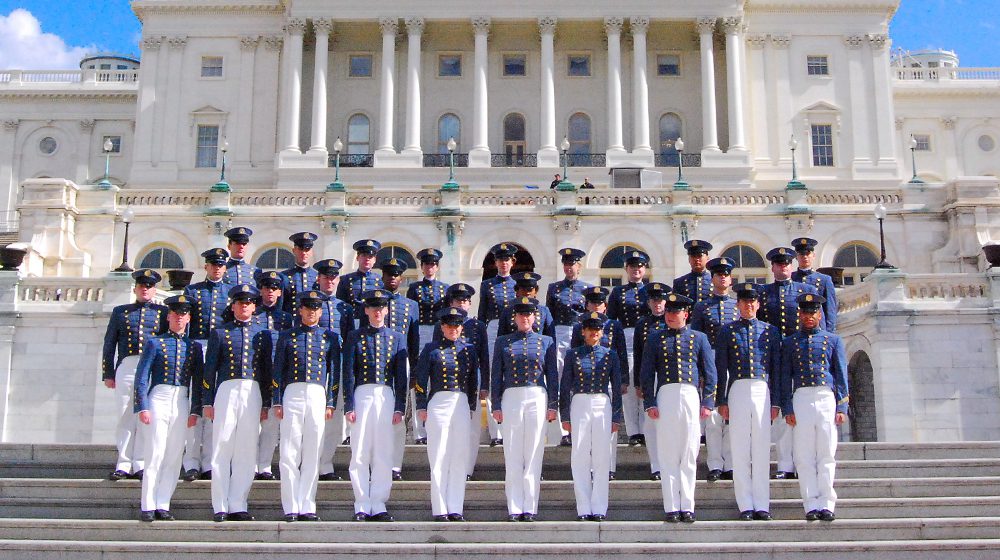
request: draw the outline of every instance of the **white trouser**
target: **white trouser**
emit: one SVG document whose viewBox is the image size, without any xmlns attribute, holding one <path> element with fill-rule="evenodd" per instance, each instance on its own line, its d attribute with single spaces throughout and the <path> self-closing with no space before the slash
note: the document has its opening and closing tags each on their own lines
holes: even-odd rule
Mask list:
<svg viewBox="0 0 1000 560">
<path fill-rule="evenodd" d="M 349 466 L 349 471 L 355 498 L 355 512 L 374 514 L 385 512 L 391 488 L 394 433 L 392 422 L 394 411 L 394 396 L 392 388 L 381 384 L 365 384 L 356 388 L 354 396 L 356 420 L 351 427 L 351 444 L 352 456 Z"/>
<path fill-rule="evenodd" d="M 709 418 L 703 420 L 706 449 L 706 459 L 708 470 L 732 471 L 732 463 L 729 451 L 730 445 L 730 438 L 725 421 L 717 411 L 713 410 Z"/>
<path fill-rule="evenodd" d="M 343 425 L 345 422 L 343 411 L 343 391 L 338 392 L 337 405 L 332 418 L 325 422 L 324 434 L 319 463 L 319 475 L 330 474 L 335 472 L 333 461 L 336 450 L 343 440 Z"/>
<path fill-rule="evenodd" d="M 557 360 L 557 370 L 560 376 L 562 372 L 566 354 L 570 347 L 572 331 L 572 326 L 564 325 L 555 325 Z M 569 435 L 569 432 L 562 429 L 562 420 L 557 410 L 557 417 L 555 422 L 549 423 L 546 427 L 546 443 L 551 446 L 555 445 L 559 445 L 562 436 Z"/>
<path fill-rule="evenodd" d="M 149 511 L 159 509 L 169 511 L 171 497 L 178 483 L 178 476 L 183 450 L 185 428 L 190 406 L 187 387 L 160 384 L 153 387 L 149 395 L 151 421 L 149 425 L 143 425 L 140 430 L 148 433 L 145 439 L 147 446 L 144 456 L 148 458 L 142 482 L 141 511 Z"/>
<path fill-rule="evenodd" d="M 733 382 L 728 394 L 729 418 L 729 436 L 735 495 L 739 511 L 769 511 L 770 419 L 771 404 L 768 383 L 760 379 L 741 379 Z"/>
<path fill-rule="evenodd" d="M 629 370 L 622 373 L 624 384 L 628 385 L 628 391 L 622 397 L 625 428 L 628 436 L 632 436 L 643 433 L 643 427 L 645 415 L 641 401 L 637 396 L 635 391 L 636 387 L 632 385 L 632 373 L 634 366 L 634 327 L 624 329 L 624 333 L 627 352 Z"/>
<path fill-rule="evenodd" d="M 487 396 L 485 399 L 486 405 L 487 425 L 491 440 L 502 438 L 500 428 L 492 414 L 494 407 L 490 395 L 489 386 L 486 386 Z M 487 323 L 486 332 L 487 332 L 488 350 L 489 358 L 492 366 L 492 362 L 495 350 L 495 344 L 498 337 L 498 319 L 493 319 Z"/>
<path fill-rule="evenodd" d="M 430 400 L 427 407 L 427 451 L 430 470 L 432 515 L 462 514 L 465 494 L 467 458 L 466 448 L 469 440 L 468 434 L 471 422 L 470 411 L 466 393 L 447 391 L 438 391 Z"/>
<path fill-rule="evenodd" d="M 617 458 L 618 438 L 619 432 L 612 432 L 608 441 L 609 447 L 609 468 L 611 472 L 615 472 L 617 465 Z M 622 429 L 620 426 L 619 431 Z"/>
<path fill-rule="evenodd" d="M 544 445 L 543 432 L 546 423 L 547 401 L 545 390 L 537 386 L 508 388 L 503 393 L 501 407 L 503 414 L 502 429 L 505 464 L 505 487 L 509 514 L 537 513 Z"/>
<path fill-rule="evenodd" d="M 783 417 L 776 420 L 772 425 L 771 430 L 771 440 L 775 443 L 777 458 L 777 471 L 786 472 L 794 472 L 795 468 L 793 458 L 794 438 L 793 440 L 793 430 L 785 421 Z"/>
<path fill-rule="evenodd" d="M 405 414 L 408 409 L 412 416 L 416 416 L 415 411 L 415 389 L 407 389 L 406 398 L 404 406 L 404 419 L 400 423 L 391 425 L 393 435 L 392 456 L 392 470 L 398 472 L 402 472 L 402 465 L 405 453 L 406 433 L 406 427 Z M 409 365 L 407 365 L 407 378 L 409 381 Z"/>
<path fill-rule="evenodd" d="M 657 435 L 658 422 L 649 418 L 647 413 L 643 411 L 643 427 L 642 432 L 645 437 L 647 453 L 650 463 L 650 467 L 651 473 L 656 473 L 660 471 L 659 440 Z M 640 399 L 640 404 L 644 403 L 643 399 Z"/>
<path fill-rule="evenodd" d="M 412 415 L 413 434 L 414 440 L 427 438 L 427 431 L 424 425 L 419 419 L 416 413 L 415 402 L 415 390 L 410 391 L 412 400 L 414 413 Z M 425 345 L 432 342 L 435 325 L 419 325 L 418 329 L 419 341 L 419 349 L 421 352 Z"/>
<path fill-rule="evenodd" d="M 315 498 L 318 484 L 318 463 L 325 422 L 326 394 L 324 387 L 316 383 L 296 382 L 287 386 L 282 396 L 283 417 L 280 424 L 280 454 L 279 463 L 281 478 L 281 497 L 284 514 L 304 514 L 316 512 Z"/>
<path fill-rule="evenodd" d="M 212 445 L 212 421 L 199 415 L 194 426 L 186 429 L 186 436 L 183 464 L 184 470 L 207 471 L 211 469 Z M 199 339 L 202 348 L 203 356 L 207 353 L 207 340 Z"/>
<path fill-rule="evenodd" d="M 249 493 L 255 474 L 261 405 L 262 401 L 258 383 L 251 379 L 229 379 L 219 385 L 215 397 L 213 429 L 213 451 L 211 465 L 213 474 L 211 485 L 213 508 L 216 513 L 246 512 Z"/>
<path fill-rule="evenodd" d="M 829 387 L 800 387 L 793 393 L 793 406 L 796 423 L 794 430 L 794 455 L 801 494 L 805 511 L 826 509 L 832 512 L 835 508 L 836 493 L 834 489 L 835 469 L 836 465 L 835 456 L 838 435 L 835 423 L 836 405 L 834 394 Z"/>
<path fill-rule="evenodd" d="M 660 415 L 657 424 L 658 451 L 661 476 L 661 485 L 665 512 L 694 511 L 694 494 L 696 479 L 696 464 L 699 447 L 699 413 L 700 407 L 698 391 L 693 385 L 685 383 L 670 383 L 659 388 L 657 395 L 657 406 Z"/>
<path fill-rule="evenodd" d="M 118 453 L 115 469 L 130 473 L 139 471 L 144 469 L 144 453 L 148 446 L 143 433 L 149 430 L 138 430 L 138 417 L 134 410 L 135 399 L 134 388 L 136 370 L 141 356 L 135 355 L 124 358 L 115 371 L 115 398 L 117 406 L 116 441 Z"/>
<path fill-rule="evenodd" d="M 273 409 L 269 411 L 268 418 L 261 423 L 258 444 L 257 463 L 256 472 L 261 473 L 271 473 L 274 453 L 277 448 L 279 440 L 279 429 L 280 421 L 274 416 Z"/>
<path fill-rule="evenodd" d="M 610 452 L 609 441 L 612 437 L 611 405 L 608 396 L 604 394 L 575 394 L 571 400 L 570 416 L 572 439 L 571 465 L 578 515 L 606 515 L 608 507 Z"/>
<path fill-rule="evenodd" d="M 474 471 L 482 441 L 482 434 L 487 425 L 486 410 L 482 400 L 478 400 L 479 404 L 478 409 L 470 411 L 469 446 L 468 450 L 467 475 L 472 475 Z"/>
</svg>

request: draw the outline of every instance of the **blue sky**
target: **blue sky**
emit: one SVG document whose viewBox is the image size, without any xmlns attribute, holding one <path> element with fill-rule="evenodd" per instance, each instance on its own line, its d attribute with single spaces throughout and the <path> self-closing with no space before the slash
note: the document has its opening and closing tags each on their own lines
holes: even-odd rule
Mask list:
<svg viewBox="0 0 1000 560">
<path fill-rule="evenodd" d="M 126 0 L 0 0 L 0 68 L 74 68 L 81 53 L 99 49 L 127 53 L 136 53 L 141 29 Z M 915 50 L 934 47 L 956 50 L 964 67 L 1000 66 L 1000 0 L 904 0 L 891 26 L 894 47 Z M 19 8 L 31 13 L 18 12 L 18 17 L 12 17 L 12 12 Z M 29 16 L 38 21 L 34 26 Z"/>
</svg>

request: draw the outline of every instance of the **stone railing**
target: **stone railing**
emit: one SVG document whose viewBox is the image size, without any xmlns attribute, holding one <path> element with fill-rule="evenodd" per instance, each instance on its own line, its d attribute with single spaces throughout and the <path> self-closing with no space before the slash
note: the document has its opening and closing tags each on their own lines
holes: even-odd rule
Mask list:
<svg viewBox="0 0 1000 560">
<path fill-rule="evenodd" d="M 307 207 L 316 206 L 321 207 L 325 205 L 326 198 L 322 193 L 310 192 L 279 192 L 265 193 L 257 192 L 255 193 L 233 193 L 230 199 L 230 205 L 235 206 L 264 207 Z"/>
<path fill-rule="evenodd" d="M 896 312 L 910 310 L 982 309 L 996 305 L 992 283 L 1000 278 L 1000 273 L 906 274 L 896 270 L 876 270 L 861 283 L 838 291 L 838 307 L 840 315 L 845 323 L 860 319 L 872 312 Z"/>
<path fill-rule="evenodd" d="M 135 86 L 138 82 L 139 70 L 102 70 L 88 69 L 86 70 L 0 70 L 0 86 L 13 87 L 59 85 L 75 84 L 82 85 L 111 84 L 119 84 Z"/>
<path fill-rule="evenodd" d="M 691 203 L 695 205 L 720 206 L 755 206 L 781 204 L 785 204 L 785 198 L 784 194 L 775 193 L 765 194 L 723 194 L 696 194 L 691 197 Z"/>
<path fill-rule="evenodd" d="M 986 278 L 979 275 L 942 275 L 920 274 L 906 276 L 906 297 L 912 300 L 935 301 L 984 300 L 990 296 L 990 286 Z"/>
<path fill-rule="evenodd" d="M 879 204 L 892 205 L 901 203 L 903 199 L 903 195 L 900 190 L 882 192 L 874 191 L 844 192 L 829 193 L 817 192 L 810 192 L 806 197 L 806 203 L 813 205 L 875 205 Z"/>
<path fill-rule="evenodd" d="M 460 202 L 464 205 L 481 207 L 488 206 L 496 206 L 507 207 L 511 206 L 524 207 L 546 207 L 555 205 L 555 196 L 547 193 L 523 191 L 517 192 L 476 193 L 472 192 L 463 193 Z"/>
<path fill-rule="evenodd" d="M 636 189 L 634 190 L 615 190 L 611 191 L 601 190 L 579 190 L 576 197 L 577 205 L 590 207 L 599 206 L 646 206 L 671 204 L 671 189 Z"/>
<path fill-rule="evenodd" d="M 120 207 L 131 206 L 185 206 L 190 207 L 207 206 L 210 202 L 210 195 L 206 193 L 197 193 L 189 191 L 172 191 L 138 192 L 129 191 L 119 193 L 117 200 Z M 241 195 L 245 197 L 252 195 Z"/>
<path fill-rule="evenodd" d="M 846 288 L 837 292 L 838 306 L 838 314 L 843 315 L 871 307 L 872 303 L 872 292 L 870 284 L 862 283 Z"/>
<path fill-rule="evenodd" d="M 105 280 L 101 278 L 88 279 L 84 278 L 34 277 L 24 279 L 19 283 L 17 291 L 17 301 L 21 303 L 98 303 L 104 301 Z"/>
<path fill-rule="evenodd" d="M 896 79 L 903 81 L 915 81 L 978 80 L 1000 80 L 1000 68 L 959 68 L 939 67 L 937 68 L 894 68 Z"/>
<path fill-rule="evenodd" d="M 440 197 L 437 193 L 425 191 L 407 192 L 396 191 L 388 192 L 371 191 L 363 193 L 351 193 L 347 195 L 346 202 L 348 207 L 426 207 L 440 204 Z"/>
</svg>

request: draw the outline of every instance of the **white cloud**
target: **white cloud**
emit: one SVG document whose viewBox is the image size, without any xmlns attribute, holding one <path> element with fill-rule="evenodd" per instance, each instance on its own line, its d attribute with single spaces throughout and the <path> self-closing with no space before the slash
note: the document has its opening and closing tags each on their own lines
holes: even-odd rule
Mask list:
<svg viewBox="0 0 1000 560">
<path fill-rule="evenodd" d="M 42 32 L 39 20 L 30 12 L 21 8 L 12 10 L 8 16 L 0 15 L 0 69 L 77 69 L 81 59 L 88 53 L 96 50 L 96 46 L 76 47 L 66 45 L 65 41 L 55 34 Z"/>
</svg>

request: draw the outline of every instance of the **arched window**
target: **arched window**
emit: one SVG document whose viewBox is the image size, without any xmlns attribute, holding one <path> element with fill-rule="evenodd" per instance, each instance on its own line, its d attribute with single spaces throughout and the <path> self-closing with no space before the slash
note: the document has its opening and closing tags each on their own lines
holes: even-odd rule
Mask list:
<svg viewBox="0 0 1000 560">
<path fill-rule="evenodd" d="M 376 268 L 383 262 L 394 258 L 406 264 L 407 269 L 403 274 L 402 282 L 399 290 L 403 293 L 410 282 L 418 280 L 422 277 L 421 272 L 412 253 L 404 247 L 396 245 L 383 245 L 376 256 Z"/>
<path fill-rule="evenodd" d="M 733 276 L 734 282 L 752 282 L 760 284 L 766 283 L 769 269 L 764 258 L 759 251 L 749 245 L 743 244 L 736 244 L 726 249 L 721 256 L 735 260 L 736 266 L 733 271 Z"/>
<path fill-rule="evenodd" d="M 843 427 L 841 431 L 848 441 L 861 442 L 873 442 L 878 440 L 876 405 L 872 363 L 868 355 L 863 351 L 858 351 L 851 358 L 848 365 L 849 405 L 850 409 L 848 425 Z"/>
<path fill-rule="evenodd" d="M 351 116 L 348 122 L 348 131 L 347 154 L 367 154 L 371 153 L 370 146 L 370 120 L 365 114 L 356 114 Z"/>
<path fill-rule="evenodd" d="M 497 242 L 504 243 L 518 247 L 514 256 L 515 263 L 511 271 L 512 276 L 522 272 L 534 272 L 535 264 L 533 257 L 523 246 L 510 240 Z M 486 280 L 497 276 L 497 269 L 494 256 L 488 252 L 484 257 L 482 265 L 483 272 L 482 279 Z"/>
<path fill-rule="evenodd" d="M 157 270 L 165 279 L 166 275 L 166 270 L 177 269 L 184 269 L 183 260 L 177 252 L 172 249 L 165 247 L 157 247 L 150 250 L 140 259 L 138 269 L 149 268 Z"/>
<path fill-rule="evenodd" d="M 451 113 L 446 113 L 439 118 L 438 125 L 438 132 L 437 153 L 442 154 L 449 154 L 447 146 L 449 139 L 454 138 L 457 145 L 456 153 L 461 153 L 461 123 L 459 117 Z"/>
<path fill-rule="evenodd" d="M 674 113 L 666 113 L 659 119 L 659 154 L 664 157 L 676 156 L 677 151 L 673 143 L 682 136 L 682 123 L 680 117 Z"/>
<path fill-rule="evenodd" d="M 626 256 L 633 251 L 643 251 L 642 249 L 628 244 L 621 244 L 611 248 L 603 255 L 600 265 L 600 285 L 607 288 L 624 284 L 624 269 Z M 645 279 L 649 279 L 648 273 Z"/>
<path fill-rule="evenodd" d="M 506 164 L 510 166 L 518 166 L 523 165 L 523 161 L 527 150 L 526 143 L 526 128 L 524 116 L 519 113 L 511 113 L 505 117 L 503 123 L 504 153 L 507 159 Z"/>
<path fill-rule="evenodd" d="M 845 245 L 838 250 L 833 261 L 833 267 L 844 268 L 844 286 L 854 285 L 864 280 L 872 270 L 879 260 L 875 252 L 868 245 L 861 242 L 852 242 Z"/>
<path fill-rule="evenodd" d="M 568 127 L 568 139 L 570 143 L 569 154 L 591 154 L 591 119 L 586 113 L 579 112 L 572 115 L 569 120 Z"/>
<path fill-rule="evenodd" d="M 294 257 L 291 251 L 283 246 L 277 246 L 265 250 L 256 260 L 254 265 L 266 272 L 273 271 L 281 271 L 293 267 L 295 263 Z"/>
</svg>

